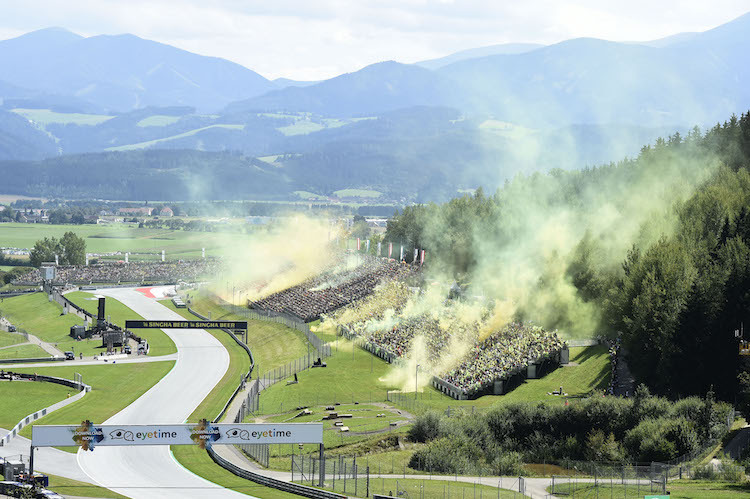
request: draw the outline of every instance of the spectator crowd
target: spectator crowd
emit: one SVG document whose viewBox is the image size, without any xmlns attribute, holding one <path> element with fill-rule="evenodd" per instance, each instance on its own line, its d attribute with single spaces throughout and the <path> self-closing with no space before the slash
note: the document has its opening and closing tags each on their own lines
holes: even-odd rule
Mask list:
<svg viewBox="0 0 750 499">
<path fill-rule="evenodd" d="M 556 332 L 549 332 L 532 324 L 512 323 L 480 340 L 481 331 L 487 327 L 488 311 L 477 314 L 466 313 L 466 305 L 449 299 L 436 307 L 416 314 L 414 303 L 409 301 L 413 294 L 404 283 L 390 283 L 381 286 L 366 299 L 357 301 L 327 317 L 347 332 L 347 336 L 355 336 L 370 344 L 370 350 L 376 352 L 383 351 L 395 357 L 406 357 L 415 348 L 420 349 L 416 357 L 423 369 L 469 393 L 477 392 L 496 380 L 505 378 L 533 362 L 557 353 L 565 345 Z M 445 360 L 455 355 L 460 357 L 459 363 L 444 373 Z"/>
<path fill-rule="evenodd" d="M 179 280 L 190 281 L 207 278 L 218 273 L 220 266 L 219 260 L 213 259 L 196 260 L 173 262 L 133 262 L 127 263 L 121 262 L 90 265 L 57 266 L 54 284 L 126 283 L 169 282 L 175 282 Z M 21 276 L 12 283 L 18 285 L 37 285 L 42 283 L 42 272 L 38 268 Z"/>
<path fill-rule="evenodd" d="M 564 344 L 556 332 L 549 332 L 536 325 L 517 323 L 511 323 L 501 330 L 475 345 L 469 353 L 459 365 L 439 377 L 468 393 L 481 390 L 495 380 L 504 379 L 520 369 L 545 357 L 550 356 L 562 349 Z"/>
<path fill-rule="evenodd" d="M 293 315 L 307 322 L 318 319 L 323 314 L 328 313 L 370 295 L 379 284 L 397 280 L 404 280 L 414 276 L 419 271 L 417 267 L 377 258 L 366 258 L 363 263 L 353 268 L 336 267 L 304 282 L 250 303 L 252 308 Z"/>
</svg>

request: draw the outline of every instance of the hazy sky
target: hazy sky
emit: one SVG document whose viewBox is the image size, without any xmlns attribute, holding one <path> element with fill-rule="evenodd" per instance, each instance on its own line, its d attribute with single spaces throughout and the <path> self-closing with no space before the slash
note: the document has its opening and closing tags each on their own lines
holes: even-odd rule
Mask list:
<svg viewBox="0 0 750 499">
<path fill-rule="evenodd" d="M 411 62 L 438 57 L 463 49 L 509 42 L 534 42 L 548 44 L 570 38 L 586 36 L 617 40 L 647 40 L 687 31 L 704 31 L 750 11 L 750 0 L 628 0 L 326 0 L 0 0 L 0 40 L 44 27 L 61 26 L 83 35 L 131 33 L 205 55 L 219 56 L 244 65 L 269 78 L 322 79 L 384 60 Z"/>
</svg>

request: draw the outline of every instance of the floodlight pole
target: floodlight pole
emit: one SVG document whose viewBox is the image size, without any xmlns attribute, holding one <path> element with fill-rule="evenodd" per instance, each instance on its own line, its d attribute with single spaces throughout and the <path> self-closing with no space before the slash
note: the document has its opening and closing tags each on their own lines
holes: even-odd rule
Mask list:
<svg viewBox="0 0 750 499">
<path fill-rule="evenodd" d="M 29 471 L 29 475 L 32 479 L 33 481 L 34 465 L 34 452 L 35 448 L 32 443 L 30 448 L 30 452 Z"/>
<path fill-rule="evenodd" d="M 417 399 L 418 391 L 418 370 L 420 366 L 419 364 L 416 365 L 415 374 L 415 399 Z"/>
</svg>

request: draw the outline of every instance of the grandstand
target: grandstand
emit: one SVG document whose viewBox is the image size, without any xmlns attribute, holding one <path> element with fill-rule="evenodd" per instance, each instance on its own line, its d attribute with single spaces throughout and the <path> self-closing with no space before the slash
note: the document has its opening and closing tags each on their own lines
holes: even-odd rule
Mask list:
<svg viewBox="0 0 750 499">
<path fill-rule="evenodd" d="M 302 283 L 258 300 L 249 302 L 250 308 L 283 315 L 292 315 L 306 322 L 317 320 L 323 314 L 329 313 L 353 302 L 369 296 L 378 284 L 391 281 L 403 281 L 415 276 L 418 271 L 418 267 L 399 263 L 380 258 L 366 258 L 362 264 L 350 269 L 334 268 Z"/>
<path fill-rule="evenodd" d="M 57 266 L 53 285 L 73 284 L 82 285 L 89 285 L 97 283 L 158 283 L 175 282 L 180 280 L 191 281 L 209 276 L 218 274 L 220 267 L 220 261 L 216 259 L 196 260 L 172 262 L 134 262 L 126 263 L 122 262 L 91 265 L 75 265 Z M 13 285 L 38 285 L 42 283 L 41 269 L 35 269 L 12 281 Z"/>
<path fill-rule="evenodd" d="M 480 341 L 480 332 L 485 326 L 486 315 L 474 322 L 463 319 L 455 302 L 447 301 L 439 309 L 405 316 L 402 313 L 413 294 L 404 283 L 394 282 L 379 287 L 372 295 L 324 318 L 337 325 L 340 334 L 350 339 L 366 350 L 390 363 L 398 363 L 410 354 L 418 337 L 422 337 L 420 357 L 424 359 L 421 367 L 433 375 L 432 383 L 435 388 L 456 399 L 474 398 L 487 394 L 502 394 L 512 388 L 515 381 L 524 377 L 535 378 L 551 367 L 567 362 L 568 348 L 555 332 L 549 332 L 534 324 L 511 323 Z M 439 366 L 446 353 L 454 354 L 467 346 L 472 345 L 456 367 L 446 372 Z"/>
</svg>

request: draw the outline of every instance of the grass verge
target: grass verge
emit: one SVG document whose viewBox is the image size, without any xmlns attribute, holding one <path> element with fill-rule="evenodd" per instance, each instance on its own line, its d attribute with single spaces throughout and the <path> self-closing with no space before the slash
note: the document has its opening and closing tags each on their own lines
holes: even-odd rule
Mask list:
<svg viewBox="0 0 750 499">
<path fill-rule="evenodd" d="M 38 337 L 43 341 L 55 345 L 62 351 L 68 351 L 83 352 L 86 356 L 102 353 L 101 340 L 90 340 L 76 341 L 69 336 L 70 327 L 77 324 L 83 324 L 83 319 L 72 314 L 62 315 L 62 307 L 55 302 L 50 302 L 45 293 L 40 292 L 4 299 L 0 306 L 2 313 L 15 325 Z"/>
<path fill-rule="evenodd" d="M 108 489 L 94 485 L 54 475 L 48 475 L 49 479 L 49 484 L 48 489 L 66 497 L 88 497 L 110 499 L 125 499 L 126 497 Z"/>
<path fill-rule="evenodd" d="M 667 483 L 668 496 L 674 499 L 701 499 L 705 498 L 720 499 L 746 498 L 750 496 L 750 483 L 736 483 L 717 481 L 691 480 L 678 480 Z M 658 495 L 660 492 L 651 492 L 650 485 L 646 483 L 639 486 L 632 484 L 625 485 L 617 484 L 611 485 L 603 481 L 598 488 L 591 483 L 572 483 L 569 488 L 563 485 L 555 488 L 554 495 L 561 497 L 574 497 L 584 499 L 594 499 L 600 497 L 610 497 L 622 499 L 641 499 L 645 496 Z M 547 491 L 552 493 L 552 487 L 548 487 Z"/>
<path fill-rule="evenodd" d="M 43 358 L 50 357 L 50 354 L 48 353 L 38 345 L 30 344 L 24 344 L 22 345 L 9 347 L 0 349 L 0 359 L 11 359 L 34 358 Z"/>
<path fill-rule="evenodd" d="M 174 365 L 173 361 L 121 364 L 110 364 L 99 366 L 80 366 L 70 365 L 63 367 L 25 368 L 13 369 L 17 372 L 36 373 L 72 379 L 76 373 L 80 373 L 84 383 L 92 386 L 91 392 L 78 401 L 62 408 L 36 421 L 35 424 L 77 424 L 86 419 L 100 423 L 117 413 L 134 401 L 154 385 L 170 371 Z M 31 425 L 24 428 L 20 434 L 30 438 Z"/>
<path fill-rule="evenodd" d="M 68 387 L 52 383 L 27 381 L 1 381 L 0 386 L 0 398 L 3 402 L 0 406 L 0 427 L 9 430 L 24 417 L 48 406 L 65 399 L 70 391 Z"/>
</svg>

